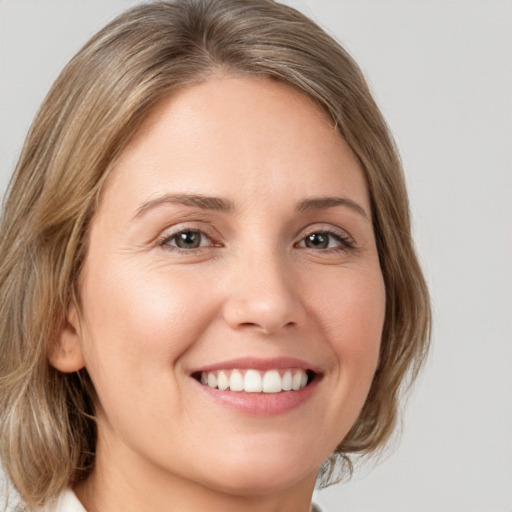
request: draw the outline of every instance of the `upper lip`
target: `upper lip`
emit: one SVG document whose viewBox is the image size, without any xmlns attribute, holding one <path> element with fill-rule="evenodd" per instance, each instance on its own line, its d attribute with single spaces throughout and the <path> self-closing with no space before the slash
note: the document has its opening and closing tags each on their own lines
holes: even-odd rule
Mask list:
<svg viewBox="0 0 512 512">
<path fill-rule="evenodd" d="M 244 369 L 254 369 L 264 371 L 274 369 L 283 369 L 294 368 L 313 371 L 320 374 L 320 369 L 315 365 L 303 360 L 297 358 L 289 357 L 264 358 L 250 357 L 242 357 L 213 363 L 194 369 L 191 373 L 215 371 L 217 370 Z"/>
</svg>

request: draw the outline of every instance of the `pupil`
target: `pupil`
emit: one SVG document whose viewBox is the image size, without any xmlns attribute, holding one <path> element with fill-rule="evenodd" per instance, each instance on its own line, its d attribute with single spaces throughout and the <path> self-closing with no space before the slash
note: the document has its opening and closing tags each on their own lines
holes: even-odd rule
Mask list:
<svg viewBox="0 0 512 512">
<path fill-rule="evenodd" d="M 187 231 L 179 234 L 178 233 L 176 242 L 178 247 L 183 248 L 195 248 L 199 246 L 200 242 L 200 237 L 199 233 L 191 231 Z"/>
<path fill-rule="evenodd" d="M 306 238 L 306 246 L 312 248 L 327 248 L 329 243 L 328 236 L 324 234 L 318 233 L 313 233 Z"/>
</svg>

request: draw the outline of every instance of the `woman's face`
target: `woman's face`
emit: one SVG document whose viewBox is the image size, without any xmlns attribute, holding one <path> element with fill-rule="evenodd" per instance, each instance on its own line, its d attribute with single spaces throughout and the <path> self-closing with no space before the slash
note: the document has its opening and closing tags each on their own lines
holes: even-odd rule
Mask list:
<svg viewBox="0 0 512 512">
<path fill-rule="evenodd" d="M 363 405 L 377 364 L 385 309 L 385 295 L 372 226 L 368 192 L 360 165 L 327 116 L 309 98 L 271 79 L 225 77 L 183 89 L 158 106 L 117 161 L 91 225 L 88 251 L 80 281 L 81 313 L 69 315 L 84 362 L 97 391 L 98 439 L 97 468 L 123 472 L 127 479 L 180 479 L 227 492 L 254 493 L 283 489 L 315 477 L 320 465 L 352 427 Z"/>
</svg>

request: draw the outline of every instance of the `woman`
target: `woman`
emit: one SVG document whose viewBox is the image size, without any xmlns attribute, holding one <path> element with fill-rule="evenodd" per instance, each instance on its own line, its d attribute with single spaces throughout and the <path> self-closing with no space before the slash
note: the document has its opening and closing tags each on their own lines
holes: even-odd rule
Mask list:
<svg viewBox="0 0 512 512">
<path fill-rule="evenodd" d="M 428 293 L 412 247 L 405 184 L 391 137 L 356 64 L 328 35 L 297 11 L 271 1 L 212 0 L 146 4 L 126 12 L 91 39 L 63 71 L 44 102 L 28 136 L 6 200 L 1 229 L 1 444 L 3 465 L 29 510 L 187 510 L 308 511 L 317 476 L 325 486 L 351 470 L 354 457 L 379 451 L 394 429 L 400 390 L 415 377 L 427 350 L 429 326 Z"/>
</svg>

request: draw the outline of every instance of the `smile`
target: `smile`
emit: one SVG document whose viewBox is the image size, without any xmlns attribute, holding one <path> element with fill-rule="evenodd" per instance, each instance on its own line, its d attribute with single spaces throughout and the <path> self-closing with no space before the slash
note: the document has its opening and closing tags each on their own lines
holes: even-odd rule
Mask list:
<svg viewBox="0 0 512 512">
<path fill-rule="evenodd" d="M 265 393 L 272 394 L 291 391 L 298 391 L 306 387 L 313 379 L 315 375 L 314 371 L 295 368 L 288 368 L 286 369 L 270 369 L 265 371 L 254 369 L 228 369 L 212 371 L 205 371 L 199 372 L 194 376 L 203 386 L 224 391 L 228 390 L 234 392 L 257 393 Z"/>
<path fill-rule="evenodd" d="M 314 363 L 290 357 L 263 358 L 244 357 L 235 359 L 220 361 L 195 369 L 190 375 L 196 383 L 197 387 L 202 392 L 199 396 L 206 397 L 221 406 L 225 406 L 242 414 L 261 418 L 274 416 L 290 412 L 302 406 L 315 396 L 315 391 L 325 375 L 323 369 Z"/>
</svg>

